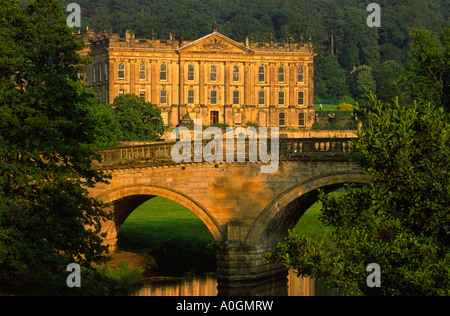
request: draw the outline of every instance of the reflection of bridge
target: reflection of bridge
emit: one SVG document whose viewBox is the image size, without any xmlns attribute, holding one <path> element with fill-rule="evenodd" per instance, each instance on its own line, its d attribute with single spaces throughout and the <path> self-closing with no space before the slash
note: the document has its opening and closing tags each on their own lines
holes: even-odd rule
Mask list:
<svg viewBox="0 0 450 316">
<path fill-rule="evenodd" d="M 97 168 L 108 170 L 112 176 L 108 184 L 99 184 L 90 192 L 92 196 L 111 204 L 111 211 L 115 213 L 116 221 L 105 223 L 104 230 L 107 234 L 106 242 L 115 247 L 117 233 L 127 216 L 141 204 L 156 196 L 165 197 L 185 206 L 199 217 L 209 230 L 217 242 L 222 242 L 223 247 L 218 251 L 218 279 L 244 281 L 256 280 L 279 273 L 285 273 L 284 269 L 271 265 L 261 260 L 264 252 L 271 249 L 287 234 L 287 230 L 294 227 L 304 212 L 317 201 L 318 189 L 329 191 L 335 190 L 347 182 L 367 184 L 370 180 L 350 159 L 349 138 L 306 138 L 304 139 L 280 139 L 280 159 L 278 171 L 274 173 L 262 173 L 260 168 L 263 162 L 182 163 L 176 164 L 170 159 L 171 148 L 176 142 L 98 149 L 104 160 Z"/>
</svg>

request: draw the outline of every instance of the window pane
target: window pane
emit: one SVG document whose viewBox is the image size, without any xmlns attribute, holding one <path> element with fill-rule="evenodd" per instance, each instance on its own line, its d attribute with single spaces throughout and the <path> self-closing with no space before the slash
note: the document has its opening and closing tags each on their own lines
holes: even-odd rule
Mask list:
<svg viewBox="0 0 450 316">
<path fill-rule="evenodd" d="M 298 105 L 304 105 L 304 93 L 302 92 L 298 92 Z"/>
<path fill-rule="evenodd" d="M 161 117 L 163 121 L 164 126 L 168 126 L 168 112 L 164 111 L 161 112 Z"/>
<path fill-rule="evenodd" d="M 264 67 L 259 67 L 258 81 L 261 82 L 265 82 L 265 71 Z"/>
<path fill-rule="evenodd" d="M 139 92 L 139 97 L 143 100 L 145 101 L 146 91 L 142 89 L 140 89 Z"/>
<path fill-rule="evenodd" d="M 239 104 L 239 91 L 233 91 L 233 104 Z"/>
<path fill-rule="evenodd" d="M 141 80 L 145 80 L 146 78 L 146 66 L 144 64 L 140 64 L 142 65 L 139 65 L 139 79 Z"/>
<path fill-rule="evenodd" d="M 239 67 L 237 66 L 233 66 L 233 81 L 239 81 Z"/>
<path fill-rule="evenodd" d="M 305 126 L 305 114 L 303 113 L 299 113 L 299 126 Z"/>
<path fill-rule="evenodd" d="M 284 82 L 284 68 L 280 67 L 278 70 L 278 82 Z"/>
<path fill-rule="evenodd" d="M 165 90 L 161 90 L 160 93 L 160 103 L 162 104 L 166 104 L 167 102 L 167 91 Z"/>
<path fill-rule="evenodd" d="M 210 81 L 216 81 L 217 77 L 216 78 L 217 71 L 216 66 L 211 66 L 210 79 Z"/>
<path fill-rule="evenodd" d="M 267 116 L 265 112 L 259 112 L 259 115 L 258 122 L 260 126 L 266 126 Z"/>
<path fill-rule="evenodd" d="M 285 114 L 283 113 L 279 113 L 279 126 L 285 126 Z"/>
<path fill-rule="evenodd" d="M 278 104 L 280 105 L 284 105 L 284 100 L 285 96 L 284 98 L 285 94 L 284 91 L 279 91 L 279 95 Z"/>
<path fill-rule="evenodd" d="M 303 75 L 304 71 L 303 68 L 298 68 L 298 82 L 303 82 L 304 78 Z"/>
<path fill-rule="evenodd" d="M 188 90 L 188 104 L 193 104 L 194 102 L 194 91 L 192 90 Z"/>
<path fill-rule="evenodd" d="M 118 78 L 121 79 L 125 79 L 125 65 L 123 64 L 119 64 L 118 67 Z"/>
<path fill-rule="evenodd" d="M 161 65 L 160 68 L 160 80 L 167 80 L 167 66 L 165 65 Z"/>
<path fill-rule="evenodd" d="M 259 102 L 257 102 L 261 105 L 264 105 L 265 103 L 265 92 L 263 91 L 259 91 Z"/>
<path fill-rule="evenodd" d="M 211 104 L 217 104 L 217 91 L 213 90 L 211 92 Z"/>
<path fill-rule="evenodd" d="M 194 66 L 190 65 L 189 67 L 188 65 L 188 79 L 189 81 L 193 81 L 194 79 Z"/>
</svg>

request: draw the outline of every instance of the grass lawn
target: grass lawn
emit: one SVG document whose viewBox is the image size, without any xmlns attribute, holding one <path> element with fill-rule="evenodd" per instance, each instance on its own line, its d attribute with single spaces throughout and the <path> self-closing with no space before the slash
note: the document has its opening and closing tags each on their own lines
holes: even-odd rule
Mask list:
<svg viewBox="0 0 450 316">
<path fill-rule="evenodd" d="M 158 265 L 160 275 L 182 275 L 192 270 L 208 272 L 215 270 L 215 249 L 209 245 L 214 241 L 208 229 L 194 214 L 183 206 L 170 200 L 159 197 L 155 197 L 138 207 L 125 221 L 118 234 L 118 245 L 120 250 L 132 251 L 145 249 L 145 251 L 154 257 Z M 303 215 L 294 230 L 297 233 L 321 239 L 324 235 L 325 231 L 317 217 L 320 213 L 321 205 L 317 202 Z"/>
</svg>

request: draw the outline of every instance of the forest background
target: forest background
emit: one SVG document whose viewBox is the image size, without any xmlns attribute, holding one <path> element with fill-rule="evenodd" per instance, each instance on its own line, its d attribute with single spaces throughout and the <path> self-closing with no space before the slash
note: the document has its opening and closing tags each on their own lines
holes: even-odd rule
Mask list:
<svg viewBox="0 0 450 316">
<path fill-rule="evenodd" d="M 323 103 L 358 102 L 365 103 L 365 86 L 380 96 L 382 101 L 387 101 L 396 96 L 400 96 L 400 102 L 405 104 L 409 103 L 405 92 L 407 83 L 403 76 L 409 67 L 410 28 L 426 29 L 435 34 L 439 34 L 448 23 L 450 16 L 450 0 L 381 0 L 375 1 L 381 6 L 381 27 L 368 27 L 366 21 L 371 12 L 367 12 L 367 5 L 372 1 L 352 0 L 206 0 L 76 0 L 81 8 L 81 32 L 85 31 L 87 26 L 96 31 L 110 31 L 123 35 L 126 30 L 133 30 L 138 38 L 151 38 L 166 39 L 171 33 L 176 39 L 195 40 L 212 32 L 212 25 L 215 20 L 218 31 L 236 41 L 243 42 L 248 38 L 256 42 L 269 42 L 271 38 L 277 42 L 298 42 L 302 39 L 306 42 L 311 38 L 316 55 L 315 62 L 315 98 Z M 73 0 L 64 0 L 62 4 L 66 5 Z"/>
</svg>

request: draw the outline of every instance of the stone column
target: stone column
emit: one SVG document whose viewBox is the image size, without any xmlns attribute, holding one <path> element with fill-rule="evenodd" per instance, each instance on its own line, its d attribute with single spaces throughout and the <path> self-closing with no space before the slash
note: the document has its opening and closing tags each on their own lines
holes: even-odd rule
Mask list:
<svg viewBox="0 0 450 316">
<path fill-rule="evenodd" d="M 269 249 L 263 249 L 257 246 L 242 244 L 240 243 L 227 241 L 223 249 L 218 250 L 216 258 L 217 258 L 217 279 L 219 283 L 228 284 L 228 286 L 241 286 L 242 284 L 249 285 L 256 284 L 267 281 L 269 279 L 286 277 L 289 270 L 280 264 L 273 264 L 263 260 L 265 253 Z"/>
</svg>

